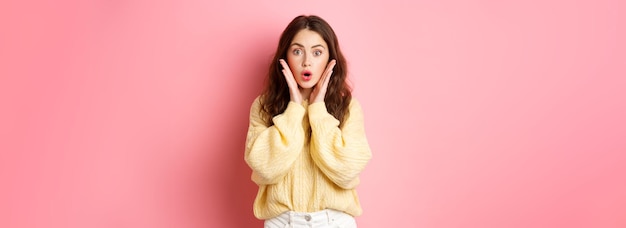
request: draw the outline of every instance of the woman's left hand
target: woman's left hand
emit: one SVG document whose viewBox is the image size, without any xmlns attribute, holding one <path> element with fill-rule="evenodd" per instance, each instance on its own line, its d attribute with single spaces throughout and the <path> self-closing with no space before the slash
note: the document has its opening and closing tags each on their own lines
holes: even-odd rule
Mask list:
<svg viewBox="0 0 626 228">
<path fill-rule="evenodd" d="M 309 99 L 313 102 L 311 103 L 323 102 L 325 97 L 326 92 L 333 72 L 334 67 L 336 64 L 336 60 L 332 59 L 328 64 L 322 76 L 315 87 L 311 93 Z"/>
</svg>

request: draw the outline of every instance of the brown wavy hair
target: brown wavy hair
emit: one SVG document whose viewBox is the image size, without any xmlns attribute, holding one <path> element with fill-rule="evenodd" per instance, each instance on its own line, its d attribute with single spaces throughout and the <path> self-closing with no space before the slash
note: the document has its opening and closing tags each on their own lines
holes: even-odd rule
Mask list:
<svg viewBox="0 0 626 228">
<path fill-rule="evenodd" d="M 277 60 L 282 59 L 286 59 L 288 49 L 293 39 L 298 32 L 304 29 L 307 29 L 318 33 L 328 45 L 329 53 L 329 63 L 333 58 L 337 61 L 324 99 L 326 107 L 329 113 L 339 120 L 341 124 L 343 123 L 344 117 L 348 115 L 348 107 L 352 98 L 351 89 L 346 80 L 347 76 L 347 63 L 340 49 L 337 37 L 334 31 L 328 23 L 319 16 L 312 15 L 308 16 L 302 15 L 293 19 L 284 30 L 279 40 L 279 43 L 269 68 L 268 76 L 264 90 L 261 96 L 261 111 L 265 118 L 269 126 L 273 125 L 273 117 L 284 112 L 290 100 L 290 95 L 288 85 L 282 73 L 282 67 Z"/>
</svg>

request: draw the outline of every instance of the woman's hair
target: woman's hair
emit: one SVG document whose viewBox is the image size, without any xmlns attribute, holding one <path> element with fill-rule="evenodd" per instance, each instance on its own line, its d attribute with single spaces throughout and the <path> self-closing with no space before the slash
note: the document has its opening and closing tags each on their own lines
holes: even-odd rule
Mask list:
<svg viewBox="0 0 626 228">
<path fill-rule="evenodd" d="M 338 40 L 336 34 L 328 23 L 320 17 L 314 15 L 306 16 L 302 15 L 293 19 L 285 29 L 280 38 L 278 46 L 271 63 L 269 70 L 265 88 L 261 96 L 261 111 L 269 125 L 273 125 L 273 117 L 284 112 L 290 100 L 290 95 L 288 85 L 282 73 L 282 66 L 279 65 L 278 59 L 286 59 L 288 49 L 295 35 L 301 30 L 306 29 L 316 32 L 321 36 L 328 45 L 329 53 L 329 61 L 335 58 L 336 62 L 324 99 L 327 111 L 343 124 L 344 117 L 348 114 L 348 106 L 351 100 L 351 89 L 346 81 L 347 73 L 347 65 L 344 57 L 340 50 Z"/>
</svg>

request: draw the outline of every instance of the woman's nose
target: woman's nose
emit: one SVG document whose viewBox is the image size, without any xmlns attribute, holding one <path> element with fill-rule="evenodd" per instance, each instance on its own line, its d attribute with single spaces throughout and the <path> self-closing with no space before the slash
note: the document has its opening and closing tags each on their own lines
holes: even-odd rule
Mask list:
<svg viewBox="0 0 626 228">
<path fill-rule="evenodd" d="M 310 57 L 306 55 L 305 54 L 302 64 L 303 67 L 311 66 L 311 57 Z"/>
</svg>

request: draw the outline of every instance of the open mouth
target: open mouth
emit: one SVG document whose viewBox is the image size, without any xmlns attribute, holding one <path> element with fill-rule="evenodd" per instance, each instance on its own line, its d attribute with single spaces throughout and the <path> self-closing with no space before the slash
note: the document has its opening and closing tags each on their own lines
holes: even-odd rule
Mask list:
<svg viewBox="0 0 626 228">
<path fill-rule="evenodd" d="M 307 70 L 308 71 L 304 71 L 302 75 L 303 75 L 303 80 L 307 81 L 311 80 L 312 76 L 312 73 L 311 72 Z"/>
</svg>

